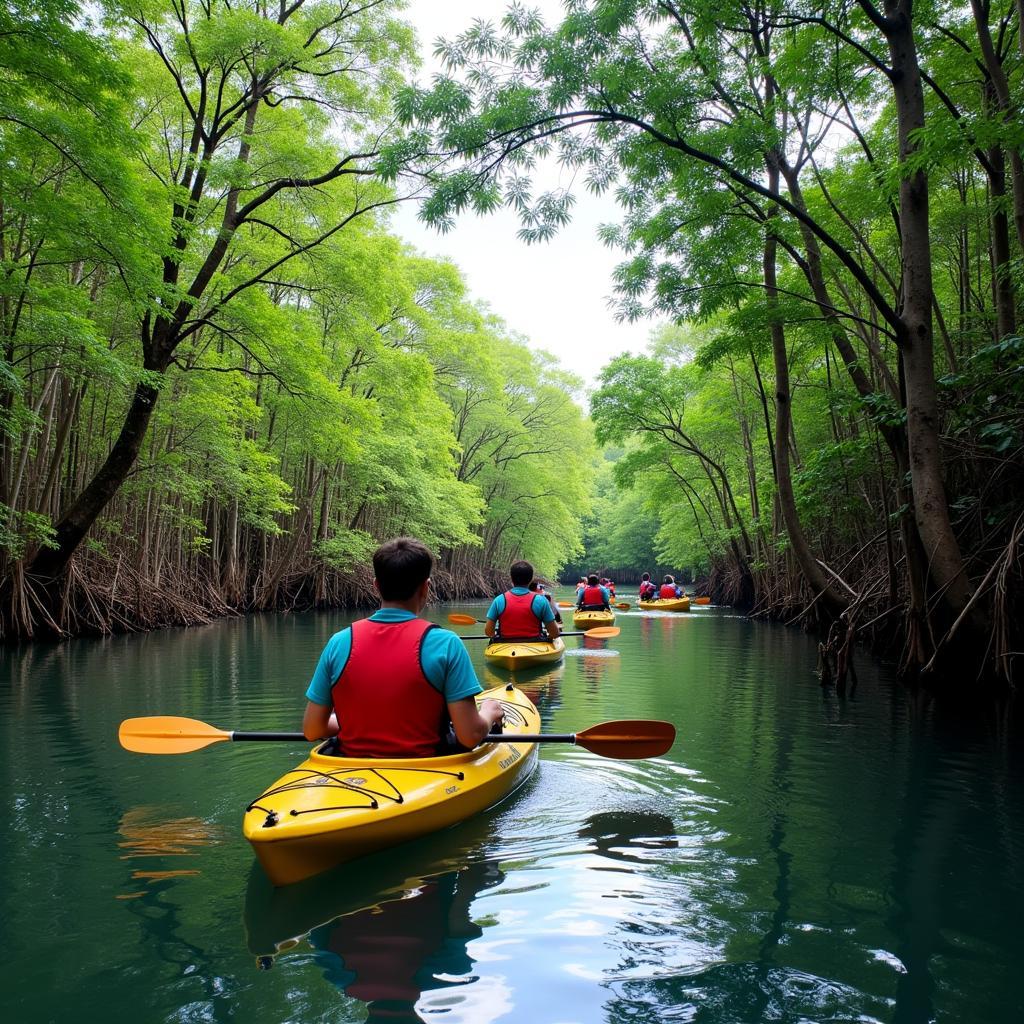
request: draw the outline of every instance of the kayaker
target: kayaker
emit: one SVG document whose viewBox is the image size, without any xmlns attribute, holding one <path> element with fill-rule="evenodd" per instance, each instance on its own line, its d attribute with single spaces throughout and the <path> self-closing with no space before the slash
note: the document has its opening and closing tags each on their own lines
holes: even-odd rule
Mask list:
<svg viewBox="0 0 1024 1024">
<path fill-rule="evenodd" d="M 577 609 L 585 611 L 610 610 L 611 595 L 606 587 L 600 585 L 598 574 L 591 574 L 588 579 L 587 586 L 579 593 L 577 601 Z"/>
<path fill-rule="evenodd" d="M 374 586 L 381 598 L 381 609 L 335 634 L 326 644 L 306 693 L 307 701 L 302 730 L 310 741 L 338 734 L 340 753 L 351 757 L 428 757 L 451 750 L 446 737 L 450 720 L 458 744 L 473 749 L 503 718 L 502 704 L 488 698 L 478 708 L 474 696 L 482 691 L 465 646 L 456 634 L 417 617 L 427 602 L 433 558 L 427 547 L 414 538 L 400 537 L 381 545 L 373 554 Z"/>
<path fill-rule="evenodd" d="M 670 600 L 677 599 L 683 596 L 683 592 L 681 588 L 677 586 L 672 575 L 665 575 L 661 586 L 660 587 L 658 597 L 663 600 Z"/>
<path fill-rule="evenodd" d="M 554 613 L 556 622 L 562 624 L 562 619 L 552 594 L 541 584 L 534 580 L 529 585 L 528 589 L 535 591 L 545 598 L 550 605 Z"/>
<path fill-rule="evenodd" d="M 576 600 L 578 600 L 582 592 L 587 585 L 587 577 L 581 577 L 576 587 Z"/>
<path fill-rule="evenodd" d="M 552 640 L 558 637 L 560 629 L 555 619 L 555 612 L 548 600 L 542 595 L 528 588 L 534 577 L 534 567 L 524 559 L 512 564 L 509 572 L 513 588 L 496 597 L 488 609 L 484 631 L 487 636 L 498 636 L 503 639 L 535 639 L 539 637 Z"/>
<path fill-rule="evenodd" d="M 655 599 L 657 592 L 657 588 L 650 578 L 650 572 L 643 572 L 639 589 L 639 600 L 648 601 Z"/>
</svg>

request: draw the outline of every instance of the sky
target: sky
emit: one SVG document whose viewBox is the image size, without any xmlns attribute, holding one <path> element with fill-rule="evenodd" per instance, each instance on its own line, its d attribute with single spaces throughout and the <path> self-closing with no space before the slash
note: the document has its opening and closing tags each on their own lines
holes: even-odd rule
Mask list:
<svg viewBox="0 0 1024 1024">
<path fill-rule="evenodd" d="M 612 271 L 623 255 L 604 246 L 597 238 L 597 225 L 619 221 L 618 209 L 610 196 L 594 197 L 582 187 L 574 190 L 576 201 L 572 221 L 550 241 L 528 246 L 515 237 L 520 225 L 517 216 L 508 209 L 482 217 L 469 213 L 460 216 L 453 231 L 443 235 L 418 220 L 415 203 L 401 203 L 391 223 L 394 231 L 428 256 L 444 256 L 459 266 L 467 281 L 473 298 L 484 302 L 513 329 L 527 338 L 531 348 L 550 351 L 563 366 L 592 386 L 601 367 L 621 351 L 641 352 L 656 321 L 646 320 L 631 324 L 617 322 L 607 302 L 612 292 Z M 411 0 L 402 17 L 415 27 L 424 64 L 418 76 L 423 83 L 439 68 L 432 55 L 434 40 L 459 34 L 477 18 L 498 21 L 507 6 L 506 0 Z M 533 0 L 549 24 L 558 20 L 562 9 L 559 0 Z M 535 193 L 565 183 L 553 176 L 536 180 Z"/>
</svg>

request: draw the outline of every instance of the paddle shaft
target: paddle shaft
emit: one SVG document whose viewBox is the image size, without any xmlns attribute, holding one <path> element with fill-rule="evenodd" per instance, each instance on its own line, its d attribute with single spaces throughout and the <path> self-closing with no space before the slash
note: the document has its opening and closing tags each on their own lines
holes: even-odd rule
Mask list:
<svg viewBox="0 0 1024 1024">
<path fill-rule="evenodd" d="M 256 732 L 234 731 L 230 733 L 230 741 L 306 741 L 305 735 L 300 732 Z"/>
<path fill-rule="evenodd" d="M 496 643 L 551 642 L 549 638 L 536 636 L 526 637 L 513 637 L 507 638 L 499 636 L 475 635 L 460 635 L 459 639 L 464 640 L 477 640 L 481 639 L 490 640 Z M 586 636 L 590 631 L 570 631 L 558 633 L 560 637 Z"/>
<path fill-rule="evenodd" d="M 576 734 L 489 734 L 480 742 L 553 742 L 576 743 Z M 285 741 L 317 742 L 307 740 L 302 732 L 252 732 L 236 731 L 230 733 L 230 741 Z"/>
</svg>

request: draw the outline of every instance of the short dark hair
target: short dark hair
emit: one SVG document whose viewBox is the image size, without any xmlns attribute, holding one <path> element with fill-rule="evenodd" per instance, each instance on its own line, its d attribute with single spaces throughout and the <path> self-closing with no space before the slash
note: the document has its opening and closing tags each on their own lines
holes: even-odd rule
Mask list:
<svg viewBox="0 0 1024 1024">
<path fill-rule="evenodd" d="M 374 553 L 372 557 L 374 572 L 381 596 L 384 600 L 395 601 L 407 600 L 430 577 L 433 565 L 433 556 L 427 547 L 417 539 L 409 537 L 399 537 L 382 544 Z"/>
<path fill-rule="evenodd" d="M 510 576 L 514 586 L 527 587 L 532 580 L 534 575 L 534 569 L 531 563 L 524 560 L 520 560 L 513 563 L 510 568 Z"/>
<path fill-rule="evenodd" d="M 645 571 L 642 575 L 642 581 L 648 581 L 650 578 L 650 573 L 646 572 Z"/>
<path fill-rule="evenodd" d="M 592 586 L 598 585 L 598 576 L 595 574 L 591 574 L 588 579 L 588 584 Z"/>
<path fill-rule="evenodd" d="M 672 576 L 667 573 L 664 577 L 663 582 L 667 584 L 670 583 L 674 583 L 674 580 Z"/>
</svg>

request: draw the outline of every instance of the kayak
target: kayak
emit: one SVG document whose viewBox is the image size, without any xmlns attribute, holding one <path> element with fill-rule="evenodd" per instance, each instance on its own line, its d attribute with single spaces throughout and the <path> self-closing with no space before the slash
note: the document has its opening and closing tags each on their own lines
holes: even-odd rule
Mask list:
<svg viewBox="0 0 1024 1024">
<path fill-rule="evenodd" d="M 614 624 L 615 616 L 614 612 L 601 610 L 591 611 L 582 611 L 576 610 L 573 615 L 573 620 L 575 628 L 584 630 L 592 628 L 610 626 Z"/>
<path fill-rule="evenodd" d="M 484 743 L 470 752 L 426 758 L 392 759 L 345 758 L 326 753 L 327 743 L 318 744 L 303 763 L 285 774 L 247 806 L 242 831 L 274 886 L 293 884 L 336 865 L 456 824 L 502 800 L 528 778 L 538 759 L 537 744 Z M 537 734 L 540 730 L 539 712 L 525 694 L 510 684 L 480 693 L 476 700 L 499 699 L 505 710 L 504 734 Z"/>
<path fill-rule="evenodd" d="M 490 662 L 512 670 L 557 662 L 562 659 L 565 648 L 564 641 L 559 637 L 553 642 L 543 640 L 499 641 L 489 643 L 484 652 L 485 658 Z"/>
<path fill-rule="evenodd" d="M 683 597 L 672 599 L 656 599 L 652 601 L 646 601 L 642 600 L 638 602 L 638 607 L 645 610 L 656 610 L 676 612 L 686 612 L 690 610 L 690 598 L 684 595 Z"/>
</svg>

